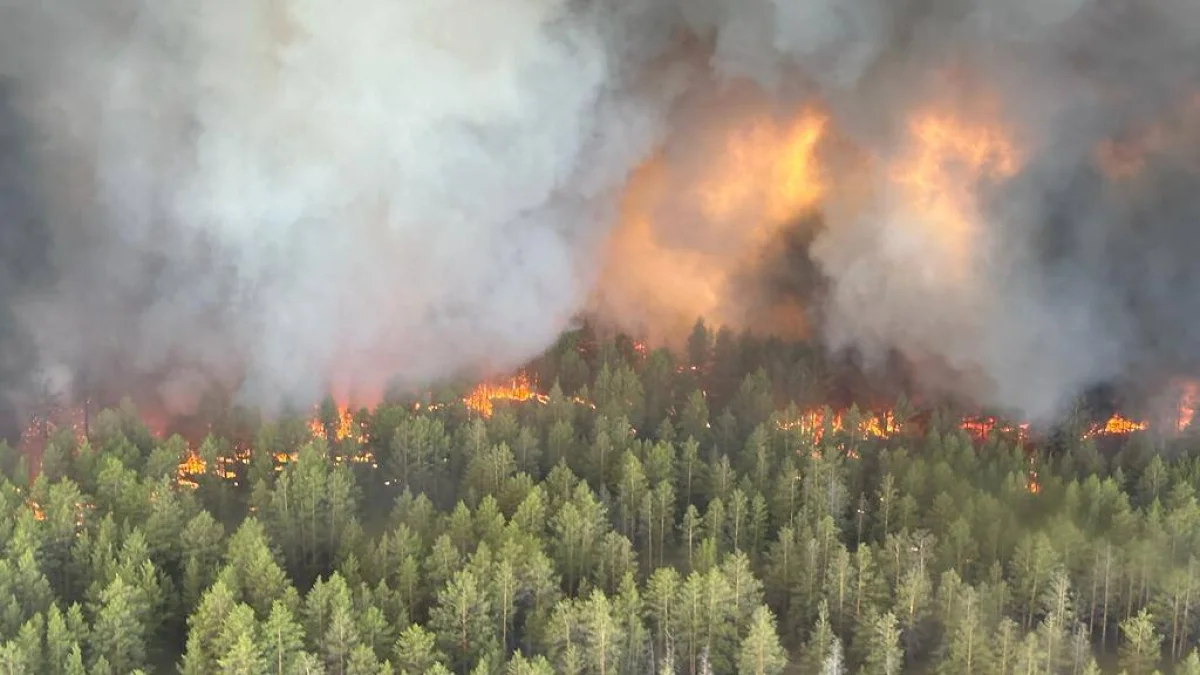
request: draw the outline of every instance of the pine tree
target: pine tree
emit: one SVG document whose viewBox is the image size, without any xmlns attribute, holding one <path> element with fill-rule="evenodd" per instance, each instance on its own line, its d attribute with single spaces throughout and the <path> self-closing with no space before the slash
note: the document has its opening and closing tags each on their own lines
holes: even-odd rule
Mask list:
<svg viewBox="0 0 1200 675">
<path fill-rule="evenodd" d="M 742 642 L 737 664 L 739 675 L 779 675 L 787 665 L 787 658 L 777 635 L 774 616 L 765 605 L 760 605 L 751 615 L 749 630 Z"/>
<path fill-rule="evenodd" d="M 1119 650 L 1119 665 L 1129 675 L 1152 675 L 1160 656 L 1162 638 L 1154 628 L 1153 618 L 1147 610 L 1143 609 L 1136 615 L 1120 623 L 1120 627 L 1124 640 Z"/>
<path fill-rule="evenodd" d="M 118 672 L 128 672 L 145 665 L 146 647 L 143 617 L 142 595 L 118 576 L 102 591 L 94 621 L 90 644 L 96 659 L 96 671 L 108 666 Z M 102 658 L 105 664 L 100 664 Z"/>
<path fill-rule="evenodd" d="M 475 664 L 495 638 L 494 626 L 489 619 L 491 608 L 487 598 L 483 593 L 474 574 L 467 570 L 459 570 L 439 594 L 437 602 L 430 612 L 430 625 L 438 639 L 439 646 L 446 655 L 455 672 L 465 673 Z"/>
<path fill-rule="evenodd" d="M 900 646 L 900 633 L 895 616 L 891 613 L 878 614 L 871 611 L 866 618 L 855 641 L 864 643 L 858 647 L 863 655 L 862 666 L 859 671 L 860 675 L 900 675 L 903 664 L 904 653 Z"/>
<path fill-rule="evenodd" d="M 595 588 L 580 609 L 581 628 L 584 636 L 583 658 L 598 675 L 607 675 L 619 672 L 623 651 L 624 637 L 621 625 L 613 617 L 611 603 L 601 590 Z"/>
<path fill-rule="evenodd" d="M 988 672 L 993 667 L 994 659 L 990 651 L 989 639 L 980 620 L 978 602 L 974 589 L 966 587 L 956 622 L 949 627 L 949 643 L 944 655 L 936 668 L 941 675 L 975 675 Z"/>
<path fill-rule="evenodd" d="M 543 656 L 539 656 L 532 659 L 527 659 L 518 651 L 511 658 L 504 671 L 504 675 L 554 675 L 554 670 L 549 662 Z"/>
<path fill-rule="evenodd" d="M 820 673 L 834 647 L 837 638 L 830 625 L 827 601 L 823 600 L 819 603 L 817 619 L 810 633 L 801 650 L 799 660 L 800 670 L 807 673 Z"/>
<path fill-rule="evenodd" d="M 253 634 L 246 632 L 239 632 L 229 649 L 218 657 L 217 662 L 221 673 L 225 675 L 259 675 L 267 671 L 268 666 L 258 645 Z"/>
<path fill-rule="evenodd" d="M 1176 666 L 1175 675 L 1200 675 L 1200 650 L 1194 650 Z"/>
<path fill-rule="evenodd" d="M 398 673 L 423 673 L 442 660 L 442 656 L 436 647 L 436 636 L 418 624 L 411 624 L 400 634 L 394 649 L 394 660 Z"/>
<path fill-rule="evenodd" d="M 294 671 L 304 649 L 303 630 L 296 621 L 292 612 L 282 601 L 276 601 L 272 606 L 270 614 L 261 627 L 261 644 L 265 671 L 274 675 L 283 675 Z"/>
</svg>

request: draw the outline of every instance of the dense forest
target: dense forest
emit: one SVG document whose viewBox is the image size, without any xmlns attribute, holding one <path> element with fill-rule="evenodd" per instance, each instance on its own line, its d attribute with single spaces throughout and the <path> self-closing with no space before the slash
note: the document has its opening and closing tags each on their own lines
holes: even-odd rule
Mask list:
<svg viewBox="0 0 1200 675">
<path fill-rule="evenodd" d="M 392 396 L 370 410 L 344 410 L 329 400 L 316 413 L 265 420 L 247 409 L 213 406 L 203 433 L 152 433 L 130 403 L 90 415 L 85 429 L 47 425 L 36 467 L 16 447 L 0 446 L 0 675 L 133 673 L 374 675 L 383 673 L 582 674 L 1028 675 L 1101 673 L 1200 675 L 1200 437 L 1123 428 L 1094 430 L 1082 411 L 1051 434 L 1034 434 L 943 406 L 841 400 L 835 369 L 812 347 L 712 331 L 699 324 L 681 353 L 647 349 L 627 338 L 597 339 L 588 329 L 569 335 L 516 379 L 478 388 L 449 386 L 418 398 Z"/>
</svg>

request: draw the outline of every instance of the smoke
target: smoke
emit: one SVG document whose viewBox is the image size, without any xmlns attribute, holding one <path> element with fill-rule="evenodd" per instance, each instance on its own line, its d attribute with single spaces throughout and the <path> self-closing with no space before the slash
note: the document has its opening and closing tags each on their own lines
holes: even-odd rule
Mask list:
<svg viewBox="0 0 1200 675">
<path fill-rule="evenodd" d="M 261 407 L 310 402 L 327 390 L 368 403 L 392 382 L 415 388 L 448 376 L 512 368 L 543 350 L 582 310 L 669 341 L 699 315 L 752 329 L 807 334 L 876 359 L 895 350 L 956 376 L 933 384 L 1048 416 L 1081 387 L 1140 368 L 1173 372 L 1190 367 L 1200 335 L 1195 190 L 1196 111 L 1187 112 L 1200 54 L 1200 9 L 1186 0 L 1140 3 L 1100 0 L 824 0 L 794 4 L 765 0 L 492 0 L 488 2 L 276 0 L 0 2 L 0 103 L 0 193 L 0 383 L 26 403 L 38 386 L 69 397 L 101 390 L 135 390 L 174 413 L 190 411 L 207 386 L 228 390 Z M 1135 146 L 1140 164 L 1119 182 L 1096 160 L 1098 147 L 1113 139 Z M 897 180 L 894 166 L 937 182 L 934 197 L 918 198 L 927 183 Z"/>
<path fill-rule="evenodd" d="M 589 286 L 587 252 L 594 247 L 604 210 L 653 133 L 658 106 L 630 102 L 622 90 L 639 60 L 653 56 L 653 44 L 617 46 L 619 36 L 639 34 L 622 16 L 550 2 L 508 0 L 486 3 L 357 1 L 353 3 L 220 0 L 197 7 L 192 2 L 14 3 L 1 7 L 0 72 L 15 80 L 12 91 L 37 132 L 41 204 L 54 249 L 53 282 L 8 302 L 37 343 L 43 369 L 64 366 L 78 378 L 73 387 L 128 385 L 150 379 L 167 408 L 185 411 L 207 384 L 236 388 L 246 401 L 272 407 L 285 400 L 311 401 L 332 386 L 356 397 L 373 398 L 396 373 L 412 386 L 467 369 L 513 367 L 543 349 L 570 320 Z M 26 165 L 4 177 L 28 176 L 36 170 Z"/>
</svg>

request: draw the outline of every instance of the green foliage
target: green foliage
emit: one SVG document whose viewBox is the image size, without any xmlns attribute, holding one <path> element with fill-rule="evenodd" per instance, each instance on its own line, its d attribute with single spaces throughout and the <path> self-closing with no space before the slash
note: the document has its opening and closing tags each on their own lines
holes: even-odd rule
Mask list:
<svg viewBox="0 0 1200 675">
<path fill-rule="evenodd" d="M 1137 437 L 1072 440 L 1069 428 L 1048 448 L 1017 449 L 1002 433 L 980 441 L 965 435 L 950 410 L 915 411 L 902 399 L 893 412 L 910 426 L 887 436 L 852 432 L 880 411 L 851 407 L 836 428 L 824 403 L 829 370 L 812 348 L 759 341 L 697 323 L 683 354 L 642 350 L 625 338 L 601 342 L 589 331 L 567 337 L 535 366 L 550 388 L 546 398 L 498 404 L 488 420 L 468 411 L 448 392 L 420 405 L 395 401 L 353 415 L 361 434 L 344 435 L 342 413 L 328 400 L 317 413 L 317 433 L 299 416 L 261 422 L 246 411 L 223 411 L 196 450 L 207 471 L 180 483 L 178 466 L 192 452 L 184 438 L 153 439 L 130 404 L 96 414 L 87 441 L 62 431 L 49 435 L 38 478 L 31 483 L 21 455 L 0 443 L 0 673 L 334 673 L 341 675 L 444 673 L 504 675 L 666 673 L 1009 675 L 1013 673 L 1100 673 L 1098 662 L 1132 675 L 1160 672 L 1200 675 L 1200 468 L 1198 436 L 1163 440 L 1161 454 Z M 795 423 L 811 412 L 825 420 L 818 431 Z"/>
</svg>

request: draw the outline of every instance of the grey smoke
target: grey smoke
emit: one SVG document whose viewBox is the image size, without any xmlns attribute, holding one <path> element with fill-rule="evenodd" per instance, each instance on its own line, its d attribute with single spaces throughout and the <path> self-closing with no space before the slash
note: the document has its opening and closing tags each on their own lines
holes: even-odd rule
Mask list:
<svg viewBox="0 0 1200 675">
<path fill-rule="evenodd" d="M 1050 416 L 1081 387 L 1140 368 L 1171 372 L 1196 366 L 1200 309 L 1194 160 L 1179 148 L 1146 170 L 1135 197 L 1117 199 L 1095 175 L 1090 154 L 1099 140 L 1157 119 L 1195 85 L 1200 55 L 1200 5 L 1186 0 L 813 0 L 493 0 L 489 2 L 353 0 L 86 1 L 0 0 L 0 96 L 16 113 L 0 117 L 0 313 L 0 350 L 8 389 L 24 395 L 35 374 L 68 396 L 95 387 L 151 387 L 170 410 L 186 411 L 206 385 L 236 390 L 247 402 L 311 401 L 332 386 L 369 399 L 394 377 L 414 388 L 450 375 L 512 368 L 544 349 L 588 304 L 607 262 L 602 259 L 627 175 L 671 136 L 682 107 L 743 78 L 783 102 L 820 98 L 847 142 L 886 159 L 903 152 L 904 122 L 915 104 L 932 96 L 968 103 L 971 95 L 939 81 L 939 69 L 961 66 L 991 84 L 1029 153 L 1023 172 L 1000 185 L 979 186 L 980 233 L 970 289 L 953 286 L 882 184 L 869 205 L 826 203 L 825 224 L 808 253 L 822 275 L 821 334 L 832 348 L 852 347 L 871 357 L 894 349 L 968 375 L 945 383 L 988 401 Z M 619 322 L 637 298 L 611 298 L 602 305 Z"/>
</svg>

